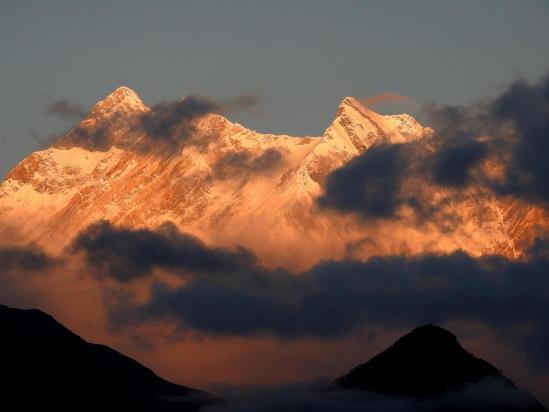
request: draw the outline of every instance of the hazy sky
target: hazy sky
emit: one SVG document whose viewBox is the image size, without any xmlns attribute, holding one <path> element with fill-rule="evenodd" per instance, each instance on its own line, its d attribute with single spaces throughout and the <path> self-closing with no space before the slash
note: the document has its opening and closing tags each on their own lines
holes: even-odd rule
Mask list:
<svg viewBox="0 0 549 412">
<path fill-rule="evenodd" d="M 0 174 L 4 173 L 29 152 L 40 146 L 34 137 L 62 131 L 71 125 L 45 115 L 46 106 L 53 100 L 65 98 L 88 107 L 122 83 L 136 90 L 149 105 L 163 99 L 174 99 L 192 93 L 223 99 L 243 93 L 253 93 L 260 97 L 261 105 L 253 112 L 236 114 L 233 118 L 251 128 L 268 132 L 317 135 L 328 125 L 341 98 L 347 95 L 362 97 L 387 92 L 404 94 L 420 102 L 467 103 L 496 92 L 517 76 L 534 79 L 549 69 L 549 2 L 540 0 L 518 1 L 266 1 L 15 1 L 0 0 Z"/>
</svg>

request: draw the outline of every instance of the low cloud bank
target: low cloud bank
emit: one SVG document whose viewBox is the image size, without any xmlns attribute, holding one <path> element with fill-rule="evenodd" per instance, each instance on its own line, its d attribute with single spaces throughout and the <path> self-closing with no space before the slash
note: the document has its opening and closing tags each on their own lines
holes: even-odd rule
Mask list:
<svg viewBox="0 0 549 412">
<path fill-rule="evenodd" d="M 290 412 L 310 411 L 325 412 L 372 412 L 387 411 L 410 412 L 438 412 L 442 410 L 480 410 L 489 412 L 516 411 L 524 410 L 535 405 L 531 397 L 525 393 L 517 392 L 496 382 L 485 380 L 467 387 L 462 391 L 450 392 L 441 396 L 425 400 L 395 397 L 389 397 L 364 391 L 349 391 L 327 392 L 322 390 L 326 383 L 320 383 L 312 385 L 300 384 L 266 388 L 264 387 L 226 388 L 218 393 L 229 401 L 226 405 L 206 408 L 206 411 L 234 412 L 277 412 L 281 411 Z"/>
<path fill-rule="evenodd" d="M 344 260 L 324 262 L 303 273 L 267 269 L 260 265 L 253 253 L 244 249 L 212 247 L 168 224 L 155 230 L 147 229 L 131 230 L 100 222 L 84 230 L 60 257 L 52 257 L 35 247 L 4 247 L 0 250 L 1 280 L 4 286 L 1 296 L 9 301 L 10 295 L 30 296 L 22 280 L 29 276 L 45 276 L 49 273 L 72 270 L 86 275 L 104 295 L 104 304 L 112 326 L 122 331 L 149 325 L 172 325 L 177 331 L 173 339 L 189 336 L 234 337 L 271 337 L 275 339 L 290 340 L 305 338 L 337 339 L 370 326 L 387 330 L 403 330 L 427 323 L 443 324 L 460 323 L 481 325 L 504 344 L 516 348 L 527 362 L 526 368 L 543 375 L 549 373 L 549 357 L 546 349 L 549 345 L 549 244 L 540 238 L 522 260 L 511 260 L 498 256 L 474 257 L 463 253 L 373 257 L 365 261 Z M 159 272 L 168 273 L 179 282 L 167 281 Z"/>
<path fill-rule="evenodd" d="M 464 253 L 374 257 L 364 261 L 345 260 L 324 262 L 305 272 L 297 274 L 284 270 L 269 270 L 261 266 L 252 253 L 243 249 L 229 249 L 210 247 L 170 226 L 165 226 L 156 231 L 119 229 L 103 221 L 80 233 L 71 250 L 83 257 L 91 273 L 98 278 L 122 285 L 146 279 L 150 282 L 149 297 L 146 302 L 136 303 L 126 298 L 109 309 L 117 324 L 125 326 L 162 320 L 174 323 L 181 332 L 191 331 L 209 335 L 246 336 L 269 335 L 284 339 L 304 337 L 334 338 L 357 330 L 367 325 L 380 325 L 391 328 L 412 327 L 424 323 L 475 322 L 488 326 L 523 347 L 535 366 L 541 369 L 549 369 L 549 357 L 545 349 L 549 342 L 549 244 L 540 238 L 522 260 L 510 260 L 500 256 L 473 257 Z M 169 284 L 155 276 L 155 269 L 168 270 L 184 281 L 179 285 Z"/>
</svg>

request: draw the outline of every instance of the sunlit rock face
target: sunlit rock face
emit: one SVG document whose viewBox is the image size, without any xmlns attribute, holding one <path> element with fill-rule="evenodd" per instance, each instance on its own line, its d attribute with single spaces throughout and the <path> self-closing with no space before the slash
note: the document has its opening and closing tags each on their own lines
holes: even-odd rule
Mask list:
<svg viewBox="0 0 549 412">
<path fill-rule="evenodd" d="M 480 196 L 473 191 L 446 205 L 444 215 L 453 217 L 443 222 L 408 218 L 404 212 L 391 219 L 366 221 L 319 208 L 316 203 L 328 174 L 377 144 L 397 144 L 424 139 L 433 132 L 408 115 L 381 115 L 361 105 L 358 100 L 348 96 L 341 102 L 335 118 L 322 136 L 310 137 L 265 134 L 250 130 L 218 114 L 204 113 L 173 125 L 167 132 L 170 136 L 160 136 L 143 121 L 150 111 L 134 91 L 121 86 L 92 108 L 88 117 L 48 149 L 32 153 L 9 172 L 0 187 L 0 228 L 8 239 L 16 241 L 35 241 L 52 251 L 61 250 L 82 229 L 97 220 L 106 219 L 118 225 L 133 227 L 155 227 L 166 221 L 174 222 L 182 231 L 196 235 L 208 243 L 229 246 L 241 245 L 254 251 L 266 265 L 302 269 L 322 260 L 347 256 L 360 259 L 379 254 L 445 252 L 461 249 L 473 254 L 498 253 L 518 258 L 538 235 L 546 230 L 548 219 L 544 210 L 516 201 L 503 201 L 486 194 Z M 426 183 L 418 189 L 434 196 L 442 195 Z"/>
</svg>

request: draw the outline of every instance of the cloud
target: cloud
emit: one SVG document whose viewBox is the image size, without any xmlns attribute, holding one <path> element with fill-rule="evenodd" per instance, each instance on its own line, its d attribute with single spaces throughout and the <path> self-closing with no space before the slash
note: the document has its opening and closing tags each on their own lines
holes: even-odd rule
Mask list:
<svg viewBox="0 0 549 412">
<path fill-rule="evenodd" d="M 147 229 L 131 230 L 100 221 L 81 233 L 61 257 L 53 258 L 36 247 L 5 247 L 0 250 L 0 263 L 4 269 L 3 281 L 13 283 L 14 277 L 5 273 L 41 273 L 55 268 L 87 273 L 98 291 L 105 294 L 103 302 L 114 326 L 120 331 L 151 325 L 168 324 L 176 326 L 179 338 L 187 334 L 220 337 L 268 337 L 285 340 L 311 338 L 331 340 L 357 332 L 366 327 L 400 330 L 427 323 L 444 324 L 461 323 L 482 325 L 498 336 L 502 345 L 513 345 L 529 361 L 528 366 L 542 373 L 549 371 L 549 357 L 546 350 L 549 341 L 549 243 L 539 238 L 522 260 L 511 260 L 498 256 L 473 257 L 464 253 L 374 257 L 364 261 L 345 260 L 324 262 L 302 273 L 263 267 L 251 252 L 241 248 L 231 249 L 208 246 L 194 237 L 181 233 L 170 223 L 153 230 Z M 158 269 L 172 273 L 182 281 L 175 284 L 158 275 Z M 134 286 L 148 288 L 145 298 L 136 299 Z M 11 289 L 26 298 L 21 285 Z M 75 261 L 84 266 L 74 266 Z"/>
<path fill-rule="evenodd" d="M 344 212 L 356 212 L 363 216 L 376 218 L 392 216 L 400 205 L 409 201 L 402 196 L 401 185 L 409 169 L 408 149 L 405 145 L 397 144 L 392 145 L 382 144 L 373 147 L 328 175 L 325 185 L 325 192 L 318 200 L 319 205 L 324 208 L 332 208 Z"/>
<path fill-rule="evenodd" d="M 107 151 L 112 146 L 110 136 L 112 132 L 109 125 L 103 124 L 99 124 L 92 127 L 85 125 L 78 125 L 63 136 L 59 137 L 52 136 L 48 137 L 46 142 L 48 141 L 60 147 L 67 147 L 78 146 L 90 151 Z"/>
<path fill-rule="evenodd" d="M 203 276 L 192 277 L 181 287 L 174 288 L 158 282 L 151 292 L 151 299 L 147 304 L 136 309 L 135 314 L 142 319 L 171 319 L 179 322 L 181 328 L 201 331 L 206 334 L 235 335 L 265 334 L 286 338 L 303 336 L 332 337 L 341 336 L 372 323 L 389 327 L 402 327 L 432 322 L 474 321 L 504 330 L 516 325 L 527 324 L 536 338 L 532 339 L 529 354 L 537 357 L 549 367 L 549 359 L 541 348 L 549 342 L 544 330 L 548 327 L 549 311 L 547 303 L 549 280 L 546 275 L 549 266 L 547 258 L 536 258 L 521 263 L 498 257 L 474 258 L 461 252 L 448 255 L 428 255 L 408 258 L 400 256 L 373 258 L 365 262 L 347 261 L 327 262 L 299 275 L 282 272 L 273 273 L 253 267 L 215 277 Z M 538 347 L 534 347 L 536 340 L 540 339 Z"/>
<path fill-rule="evenodd" d="M 472 186 L 483 186 L 490 190 L 489 183 L 491 178 L 482 167 L 484 162 L 490 159 L 495 163 L 502 163 L 504 153 L 509 151 L 508 136 L 502 135 L 499 124 L 496 128 L 493 118 L 488 114 L 486 105 L 475 105 L 470 107 L 450 106 L 439 107 L 431 105 L 424 109 L 434 132 L 428 142 L 431 152 L 425 154 L 424 167 L 420 170 L 423 179 L 430 180 L 442 188 L 463 189 Z"/>
<path fill-rule="evenodd" d="M 279 150 L 270 148 L 258 155 L 254 155 L 251 151 L 245 149 L 237 152 L 231 152 L 223 156 L 216 162 L 212 168 L 215 177 L 223 180 L 251 172 L 266 172 L 276 168 L 283 162 L 283 156 Z"/>
<path fill-rule="evenodd" d="M 430 125 L 436 131 L 429 137 L 390 148 L 385 145 L 375 146 L 333 172 L 327 178 L 324 193 L 319 199 L 319 206 L 346 213 L 353 213 L 367 220 L 395 217 L 402 207 L 409 206 L 417 212 L 427 210 L 434 217 L 437 204 L 434 198 L 425 197 L 428 185 L 438 190 L 437 194 L 445 193 L 449 200 L 463 200 L 470 195 L 465 189 L 474 189 L 499 196 L 506 195 L 533 203 L 545 209 L 549 203 L 549 161 L 549 74 L 535 83 L 527 83 L 521 80 L 513 82 L 498 97 L 469 106 L 429 106 L 424 109 Z M 443 205 L 448 202 L 437 202 Z"/>
<path fill-rule="evenodd" d="M 223 114 L 230 113 L 235 110 L 248 110 L 257 105 L 258 101 L 253 95 L 241 95 L 223 102 L 213 100 L 209 98 L 195 95 L 190 95 L 179 101 L 161 102 L 151 107 L 150 111 L 140 114 L 136 127 L 138 131 L 145 134 L 135 147 L 139 150 L 145 152 L 175 153 L 186 144 L 191 144 L 203 146 L 207 145 L 209 141 L 217 136 L 210 136 L 198 135 L 198 130 L 194 121 L 210 113 Z"/>
<path fill-rule="evenodd" d="M 32 305 L 35 301 L 34 296 L 36 292 L 30 285 L 35 284 L 47 279 L 49 274 L 54 270 L 60 269 L 63 263 L 62 259 L 49 255 L 34 244 L 14 246 L 6 245 L 0 245 L 0 302 L 4 304 L 18 305 Z"/>
<path fill-rule="evenodd" d="M 486 145 L 478 141 L 467 141 L 444 147 L 434 156 L 432 175 L 434 180 L 439 184 L 445 186 L 453 186 L 462 187 L 469 183 L 472 177 L 471 169 L 485 159 L 488 151 Z"/>
<path fill-rule="evenodd" d="M 229 104 L 229 108 L 233 106 L 239 109 L 247 110 L 255 108 L 259 104 L 259 100 L 257 96 L 250 94 L 242 94 L 233 99 Z"/>
<path fill-rule="evenodd" d="M 531 84 L 521 81 L 514 82 L 509 88 L 492 103 L 490 110 L 495 120 L 509 124 L 512 129 L 510 147 L 510 163 L 506 169 L 503 181 L 495 184 L 495 188 L 499 193 L 522 197 L 533 202 L 540 202 L 547 205 L 549 201 L 549 164 L 547 160 L 549 155 L 549 73 L 537 83 Z"/>
<path fill-rule="evenodd" d="M 72 102 L 66 99 L 60 99 L 62 100 L 57 100 L 50 103 L 47 109 L 46 113 L 50 115 L 56 115 L 61 117 L 69 121 L 80 120 L 84 119 L 87 115 L 87 110 L 83 106 L 78 103 Z"/>
<path fill-rule="evenodd" d="M 147 301 L 136 302 L 127 296 L 119 302 L 114 301 L 109 309 L 115 323 L 126 327 L 161 320 L 174 323 L 180 331 L 193 331 L 200 334 L 218 336 L 253 336 L 264 335 L 287 339 L 303 337 L 334 338 L 358 331 L 366 325 L 378 325 L 388 328 L 405 328 L 427 323 L 471 322 L 485 325 L 523 347 L 535 366 L 544 370 L 549 370 L 549 358 L 545 349 L 549 343 L 549 245 L 540 238 L 523 260 L 511 260 L 498 256 L 473 257 L 464 253 L 374 257 L 364 261 L 345 260 L 324 262 L 303 273 L 267 269 L 261 266 L 253 254 L 245 249 L 228 249 L 208 246 L 193 237 L 181 233 L 172 225 L 164 225 L 156 231 L 146 229 L 134 230 L 118 228 L 103 221 L 91 227 L 78 236 L 70 251 L 83 256 L 88 269 L 96 279 L 112 279 L 122 286 L 141 279 L 153 281 Z M 156 269 L 168 270 L 185 280 L 179 285 L 168 284 L 154 275 Z"/>
<path fill-rule="evenodd" d="M 248 94 L 243 94 L 224 101 L 216 101 L 207 97 L 191 95 L 177 101 L 162 101 L 154 105 L 147 111 L 129 115 L 119 112 L 92 124 L 79 124 L 69 131 L 63 137 L 55 136 L 50 136 L 47 141 L 55 141 L 62 146 L 77 146 L 96 151 L 105 151 L 114 146 L 144 154 L 171 155 L 180 151 L 182 147 L 192 145 L 204 150 L 217 137 L 215 128 L 206 131 L 210 134 L 205 134 L 197 128 L 197 121 L 209 113 L 228 114 L 238 110 L 250 110 L 258 104 L 258 100 L 255 96 Z M 70 120 L 79 120 L 85 117 L 87 113 L 78 105 L 65 100 L 61 100 L 51 104 L 48 108 L 48 113 L 62 116 Z"/>
<path fill-rule="evenodd" d="M 402 95 L 395 93 L 385 93 L 373 96 L 364 98 L 359 100 L 362 105 L 366 107 L 374 107 L 380 105 L 392 104 L 407 103 L 411 103 L 415 104 L 416 103 L 412 98 Z"/>
<path fill-rule="evenodd" d="M 167 152 L 171 153 L 177 151 L 184 144 L 190 140 L 197 131 L 196 126 L 193 121 L 209 113 L 221 112 L 223 106 L 207 98 L 196 96 L 189 96 L 179 101 L 169 102 L 161 102 L 153 106 L 149 112 L 144 113 L 139 116 L 136 128 L 141 132 L 145 133 L 145 138 L 138 143 L 138 150 L 144 152 Z"/>
<path fill-rule="evenodd" d="M 233 250 L 209 247 L 195 237 L 181 233 L 172 223 L 165 223 L 156 230 L 143 229 L 133 230 L 115 227 L 106 221 L 102 221 L 91 225 L 77 236 L 70 247 L 70 253 L 79 253 L 84 255 L 87 265 L 98 278 L 111 278 L 120 282 L 127 282 L 150 275 L 154 268 L 159 268 L 171 270 L 181 275 L 206 273 L 211 274 L 231 272 L 256 266 L 256 258 L 252 253 L 242 248 L 237 248 Z"/>
<path fill-rule="evenodd" d="M 52 257 L 48 255 L 37 246 L 32 244 L 27 246 L 0 246 L 0 266 L 5 274 L 6 273 L 21 271 L 26 271 L 31 272 L 44 270 L 54 266 L 56 260 Z"/>
<path fill-rule="evenodd" d="M 539 204 L 543 207 L 547 206 L 549 199 L 549 190 L 546 183 L 549 176 L 549 166 L 546 160 L 549 155 L 549 74 L 534 83 L 528 83 L 523 80 L 518 80 L 512 83 L 498 96 L 486 102 L 468 107 L 447 107 L 428 110 L 428 113 L 438 134 L 445 142 L 437 154 L 439 163 L 438 183 L 459 185 L 472 184 L 482 185 L 501 195 L 509 195 Z M 501 176 L 495 176 L 478 171 L 474 179 L 466 179 L 484 159 L 491 159 L 503 169 Z M 452 177 L 450 168 L 456 169 Z"/>
<path fill-rule="evenodd" d="M 390 397 L 366 391 L 342 391 L 328 392 L 321 390 L 327 385 L 326 381 L 313 384 L 297 384 L 274 387 L 229 387 L 221 391 L 220 395 L 229 400 L 226 404 L 216 408 L 206 408 L 206 410 L 249 412 L 257 412 L 284 411 L 291 412 L 306 411 L 331 412 L 335 411 L 348 412 L 370 412 L 388 411 L 411 412 L 432 412 L 446 410 L 476 410 L 499 412 L 509 410 L 525 410 L 529 407 L 538 406 L 530 396 L 506 386 L 492 380 L 484 380 L 475 384 L 471 384 L 461 391 L 450 392 L 441 396 L 423 400 L 400 397 Z"/>
</svg>

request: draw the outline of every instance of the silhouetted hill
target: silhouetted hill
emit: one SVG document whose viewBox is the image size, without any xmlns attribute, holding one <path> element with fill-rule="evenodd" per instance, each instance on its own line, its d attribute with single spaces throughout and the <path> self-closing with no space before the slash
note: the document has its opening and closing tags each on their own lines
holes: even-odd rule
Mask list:
<svg viewBox="0 0 549 412">
<path fill-rule="evenodd" d="M 534 411 L 547 411 L 542 405 L 529 395 L 518 391 L 514 384 L 495 367 L 489 363 L 472 355 L 463 348 L 452 333 L 444 329 L 431 325 L 425 325 L 417 328 L 399 339 L 390 347 L 365 363 L 358 366 L 345 375 L 337 379 L 329 389 L 360 389 L 384 395 L 414 398 L 420 400 L 442 398 L 450 395 L 455 403 L 461 393 L 476 392 L 477 401 L 482 402 L 482 408 L 475 409 L 475 405 L 462 406 L 452 405 L 445 406 L 443 410 L 453 411 L 462 410 Z M 490 387 L 490 399 L 482 398 L 481 389 L 470 390 L 476 388 Z"/>
<path fill-rule="evenodd" d="M 39 406 L 41 410 L 105 411 L 109 410 L 154 411 L 183 411 L 198 410 L 200 406 L 220 401 L 206 393 L 171 383 L 159 377 L 146 367 L 106 346 L 88 343 L 57 322 L 54 318 L 38 310 L 19 310 L 0 305 L 0 410 L 8 403 L 11 411 L 30 410 Z"/>
</svg>

